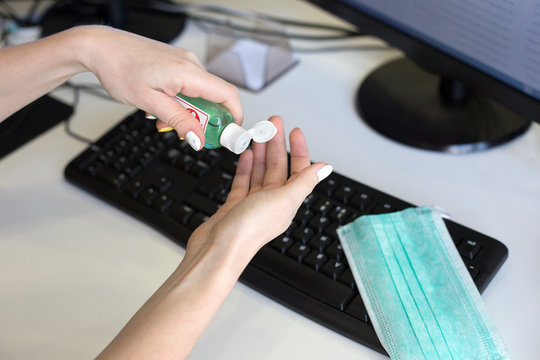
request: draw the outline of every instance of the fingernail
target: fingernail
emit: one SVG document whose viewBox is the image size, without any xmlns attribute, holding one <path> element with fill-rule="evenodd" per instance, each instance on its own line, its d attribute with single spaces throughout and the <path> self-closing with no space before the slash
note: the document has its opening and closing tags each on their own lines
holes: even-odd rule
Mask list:
<svg viewBox="0 0 540 360">
<path fill-rule="evenodd" d="M 327 164 L 328 165 L 326 165 L 317 171 L 317 173 L 318 181 L 320 182 L 326 178 L 332 173 L 333 169 L 333 167 L 332 166 Z"/>
<path fill-rule="evenodd" d="M 160 132 L 166 132 L 174 130 L 174 128 L 169 126 L 170 127 L 165 127 L 158 130 Z"/>
<path fill-rule="evenodd" d="M 145 115 L 146 119 L 154 120 L 157 119 L 155 116 L 149 113 L 146 113 Z"/>
<path fill-rule="evenodd" d="M 185 135 L 186 140 L 191 147 L 196 151 L 199 151 L 201 147 L 201 142 L 197 135 L 192 131 L 190 131 Z"/>
</svg>

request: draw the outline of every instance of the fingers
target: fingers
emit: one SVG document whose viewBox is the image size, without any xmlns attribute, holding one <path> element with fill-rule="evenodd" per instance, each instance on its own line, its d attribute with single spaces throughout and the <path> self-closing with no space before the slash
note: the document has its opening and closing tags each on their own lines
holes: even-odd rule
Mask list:
<svg viewBox="0 0 540 360">
<path fill-rule="evenodd" d="M 288 165 L 286 145 L 282 118 L 278 116 L 274 116 L 269 119 L 276 127 L 277 131 L 274 137 L 266 144 L 266 149 L 265 172 L 262 187 L 270 187 L 283 185 L 287 179 L 287 171 Z"/>
<path fill-rule="evenodd" d="M 182 87 L 174 90 L 190 97 L 200 97 L 212 102 L 220 104 L 229 110 L 235 122 L 240 125 L 243 121 L 243 112 L 239 94 L 237 87 L 218 77 L 205 71 L 204 69 L 194 68 L 190 72 L 182 74 Z"/>
<path fill-rule="evenodd" d="M 171 97 L 163 93 L 154 90 L 149 97 L 148 95 L 148 100 L 152 109 L 146 110 L 160 119 L 161 123 L 157 125 L 158 129 L 162 127 L 171 127 L 175 129 L 179 137 L 183 137 L 196 152 L 201 149 L 204 143 L 204 133 L 200 122 L 196 119 L 181 105 Z"/>
<path fill-rule="evenodd" d="M 308 150 L 306 141 L 304 136 L 302 132 L 299 128 L 294 128 L 289 135 L 289 139 L 291 160 L 291 176 L 295 176 L 294 175 L 310 165 L 311 163 Z"/>
<path fill-rule="evenodd" d="M 332 166 L 324 163 L 316 163 L 304 168 L 293 177 L 291 177 L 285 187 L 289 198 L 300 205 L 305 198 L 311 193 L 316 185 L 330 175 L 333 170 Z"/>
<path fill-rule="evenodd" d="M 250 193 L 256 192 L 262 189 L 264 179 L 266 171 L 266 151 L 267 143 L 260 143 L 252 142 L 253 160 L 253 166 L 250 185 Z"/>
<path fill-rule="evenodd" d="M 248 149 L 240 156 L 237 167 L 236 172 L 226 203 L 219 210 L 228 210 L 248 195 L 250 187 L 250 183 L 253 166 L 253 152 Z"/>
</svg>

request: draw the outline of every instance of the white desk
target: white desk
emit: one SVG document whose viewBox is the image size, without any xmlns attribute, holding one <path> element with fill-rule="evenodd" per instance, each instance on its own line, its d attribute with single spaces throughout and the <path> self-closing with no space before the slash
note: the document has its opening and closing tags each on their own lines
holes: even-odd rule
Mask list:
<svg viewBox="0 0 540 360">
<path fill-rule="evenodd" d="M 182 258 L 184 250 L 149 227 L 66 182 L 62 175 L 65 164 L 87 146 L 66 135 L 61 125 L 0 161 L 0 359 L 75 359 L 92 358 L 112 339 L 130 317 L 170 274 Z M 437 204 L 447 209 L 456 221 L 501 240 L 511 251 L 507 261 L 484 293 L 483 298 L 514 359 L 540 359 L 540 329 L 540 269 L 538 265 L 540 222 L 540 126 L 536 125 L 522 137 L 507 145 L 478 154 L 454 156 L 413 149 L 394 143 L 376 134 L 360 121 L 353 107 L 352 99 L 360 81 L 368 71 L 385 59 L 396 56 L 397 52 L 349 52 L 300 55 L 300 64 L 259 94 L 241 91 L 248 125 L 277 113 L 283 116 L 288 130 L 299 125 L 307 135 L 312 159 L 329 162 L 339 172 L 418 205 Z M 194 350 L 191 359 L 329 359 L 338 355 L 358 359 L 380 359 L 384 357 L 293 312 L 243 285 L 238 283 Z M 78 106 L 73 129 L 95 138 L 133 109 L 85 95 Z M 287 15 L 322 21 L 336 21 L 306 3 L 285 0 L 278 2 L 229 2 L 234 6 L 257 6 L 257 10 L 278 13 L 287 8 Z M 205 58 L 206 35 L 190 23 L 178 43 Z M 82 76 L 78 80 L 86 81 L 92 77 Z"/>
</svg>

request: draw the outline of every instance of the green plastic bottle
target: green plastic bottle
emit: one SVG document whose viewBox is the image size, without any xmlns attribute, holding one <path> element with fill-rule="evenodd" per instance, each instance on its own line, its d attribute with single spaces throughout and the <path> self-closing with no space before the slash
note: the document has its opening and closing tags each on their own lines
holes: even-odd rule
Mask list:
<svg viewBox="0 0 540 360">
<path fill-rule="evenodd" d="M 222 146 L 219 140 L 222 133 L 226 126 L 234 122 L 232 115 L 227 109 L 220 105 L 201 98 L 193 98 L 178 93 L 174 98 L 176 100 L 186 108 L 201 124 L 205 133 L 205 147 L 210 149 L 214 148 L 218 148 Z"/>
<path fill-rule="evenodd" d="M 213 149 L 223 146 L 235 153 L 240 154 L 248 147 L 251 140 L 258 142 L 264 142 L 268 141 L 274 136 L 277 131 L 274 125 L 268 121 L 263 121 L 256 123 L 249 131 L 234 123 L 233 117 L 227 109 L 220 105 L 201 98 L 194 98 L 186 96 L 182 94 L 178 94 L 173 98 L 184 106 L 202 125 L 205 136 L 205 141 L 204 148 Z"/>
</svg>

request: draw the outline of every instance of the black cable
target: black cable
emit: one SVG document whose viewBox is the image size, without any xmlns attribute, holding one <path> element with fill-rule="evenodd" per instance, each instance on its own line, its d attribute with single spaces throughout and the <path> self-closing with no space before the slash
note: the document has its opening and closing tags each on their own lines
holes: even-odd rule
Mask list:
<svg viewBox="0 0 540 360">
<path fill-rule="evenodd" d="M 188 15 L 188 18 L 196 21 L 206 33 L 213 30 L 210 28 L 204 28 L 204 23 L 207 23 L 228 28 L 237 31 L 252 34 L 256 34 L 268 36 L 279 37 L 290 39 L 303 40 L 313 40 L 317 41 L 322 40 L 336 40 L 353 37 L 364 36 L 364 34 L 346 29 L 331 29 L 334 31 L 338 31 L 342 32 L 341 34 L 331 35 L 307 35 L 294 33 L 290 33 L 274 30 L 259 29 L 232 23 L 224 21 L 220 21 L 209 17 L 190 15 Z"/>
<path fill-rule="evenodd" d="M 382 45 L 362 45 L 340 46 L 336 46 L 313 48 L 305 48 L 291 47 L 291 51 L 298 53 L 310 54 L 311 53 L 333 52 L 354 51 L 384 51 L 393 50 L 391 46 L 380 44 Z"/>
<path fill-rule="evenodd" d="M 189 18 L 196 21 L 210 23 L 216 25 L 225 26 L 237 31 L 267 35 L 267 36 L 286 37 L 295 39 L 312 40 L 325 40 L 340 39 L 346 37 L 352 37 L 365 35 L 357 31 L 346 27 L 295 20 L 251 11 L 245 11 L 218 5 L 204 4 L 191 4 L 173 3 L 169 1 L 159 0 L 151 3 L 151 8 L 172 13 L 180 13 L 185 14 Z M 195 12 L 204 12 L 227 16 L 250 21 L 263 20 L 284 25 L 330 31 L 339 32 L 339 35 L 318 36 L 298 34 L 287 34 L 283 32 L 250 28 L 236 24 L 232 24 L 230 20 L 220 21 L 215 18 L 193 14 Z"/>
<path fill-rule="evenodd" d="M 71 121 L 74 116 L 76 107 L 78 106 L 80 98 L 80 89 L 75 86 L 70 86 L 73 90 L 73 94 L 74 96 L 72 104 L 74 111 L 72 115 L 67 119 L 65 120 L 64 127 L 67 134 L 74 138 L 78 140 L 86 143 L 90 145 L 94 150 L 100 148 L 94 144 L 94 141 L 73 131 L 71 128 Z"/>
<path fill-rule="evenodd" d="M 68 81 L 63 84 L 59 86 L 64 87 L 68 87 L 73 89 L 77 89 L 88 93 L 94 96 L 99 97 L 103 99 L 111 101 L 118 102 L 117 100 L 113 98 L 105 91 L 101 85 L 93 84 L 77 84 L 77 85 Z"/>
</svg>

